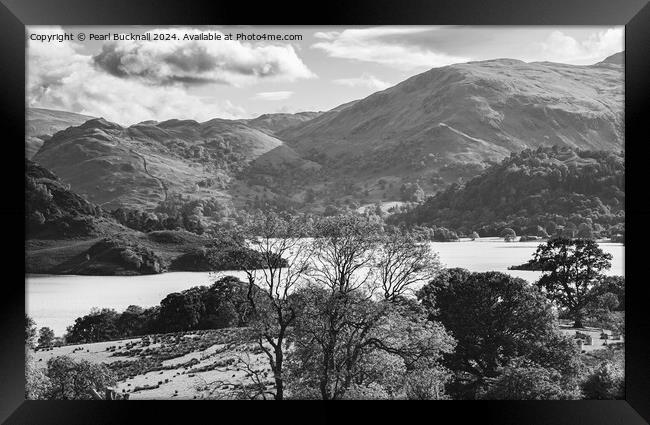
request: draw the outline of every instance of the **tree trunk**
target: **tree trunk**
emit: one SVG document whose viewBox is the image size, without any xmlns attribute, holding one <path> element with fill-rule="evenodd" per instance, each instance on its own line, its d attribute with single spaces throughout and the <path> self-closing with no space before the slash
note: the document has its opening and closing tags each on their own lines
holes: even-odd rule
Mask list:
<svg viewBox="0 0 650 425">
<path fill-rule="evenodd" d="M 580 316 L 575 316 L 574 319 L 574 323 L 573 327 L 576 328 L 582 328 L 583 326 L 582 317 Z"/>
<path fill-rule="evenodd" d="M 274 377 L 276 388 L 275 400 L 283 400 L 283 379 L 282 375 L 283 359 L 283 354 L 281 346 L 282 340 L 278 340 L 278 345 L 275 351 L 276 362 L 276 366 L 275 370 Z"/>
</svg>

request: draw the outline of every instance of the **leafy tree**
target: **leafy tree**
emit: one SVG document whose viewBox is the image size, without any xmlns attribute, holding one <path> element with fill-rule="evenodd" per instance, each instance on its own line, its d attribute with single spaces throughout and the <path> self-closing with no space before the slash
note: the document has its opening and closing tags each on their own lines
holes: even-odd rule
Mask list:
<svg viewBox="0 0 650 425">
<path fill-rule="evenodd" d="M 195 287 L 180 293 L 173 293 L 166 296 L 161 302 L 161 308 L 159 318 L 161 324 L 168 332 L 183 331 L 196 329 L 202 316 L 205 312 L 205 306 L 204 301 L 207 290 L 207 287 Z"/>
<path fill-rule="evenodd" d="M 66 342 L 71 343 L 85 343 L 109 340 L 119 336 L 118 330 L 116 326 L 116 322 L 118 315 L 115 310 L 105 308 L 100 310 L 96 309 L 91 310 L 90 314 L 76 319 L 73 326 L 68 327 L 65 337 Z"/>
<path fill-rule="evenodd" d="M 25 313 L 25 343 L 27 347 L 33 348 L 35 344 L 36 335 L 37 331 L 36 329 L 36 325 L 33 319 Z"/>
<path fill-rule="evenodd" d="M 620 399 L 624 398 L 624 371 L 619 367 L 613 363 L 607 362 L 603 362 L 586 380 L 582 385 L 582 390 L 586 399 Z"/>
<path fill-rule="evenodd" d="M 93 399 L 91 389 L 101 393 L 108 387 L 116 385 L 116 379 L 113 373 L 109 368 L 102 364 L 94 364 L 85 360 L 76 361 L 67 356 L 60 356 L 49 359 L 47 363 L 47 369 L 45 373 L 51 384 L 44 398 L 58 400 L 88 400 Z"/>
<path fill-rule="evenodd" d="M 557 322 L 552 306 L 540 291 L 523 280 L 498 272 L 472 273 L 463 269 L 449 269 L 444 271 L 418 292 L 418 298 L 429 312 L 430 319 L 440 321 L 453 335 L 457 341 L 456 351 L 445 356 L 445 365 L 455 373 L 454 383 L 450 387 L 453 394 L 461 398 L 475 398 L 514 359 L 519 357 L 538 362 L 541 366 L 555 369 L 568 379 L 576 374 L 578 353 L 573 342 L 562 337 L 557 328 Z"/>
<path fill-rule="evenodd" d="M 568 310 L 569 314 L 574 320 L 574 327 L 581 327 L 585 309 L 593 299 L 594 293 L 590 290 L 603 277 L 602 271 L 610 268 L 612 255 L 603 252 L 594 240 L 555 238 L 539 246 L 532 259 L 528 264 L 529 268 L 544 271 L 543 275 L 535 285 L 544 289 L 549 298 Z"/>
<path fill-rule="evenodd" d="M 577 386 L 567 388 L 563 385 L 561 374 L 554 369 L 542 367 L 534 364 L 515 365 L 502 368 L 498 377 L 491 382 L 487 390 L 480 395 L 481 399 L 504 400 L 553 400 L 576 399 L 580 398 L 581 394 Z"/>
<path fill-rule="evenodd" d="M 447 399 L 448 397 L 445 391 L 445 385 L 450 377 L 449 371 L 443 368 L 429 368 L 425 369 L 416 369 L 410 372 L 406 376 L 404 389 L 406 396 L 409 400 L 436 400 Z"/>
<path fill-rule="evenodd" d="M 425 195 L 423 190 L 418 183 L 405 183 L 400 188 L 400 197 L 403 202 L 420 202 L 424 199 Z"/>
<path fill-rule="evenodd" d="M 503 237 L 505 241 L 509 242 L 509 241 L 513 240 L 516 236 L 516 235 L 515 231 L 511 228 L 505 228 L 501 233 L 501 237 Z"/>
<path fill-rule="evenodd" d="M 51 345 L 54 338 L 54 332 L 51 328 L 47 327 L 42 327 L 39 332 L 38 344 L 41 346 L 47 346 Z"/>
<path fill-rule="evenodd" d="M 31 400 L 44 399 L 49 389 L 50 383 L 49 378 L 45 375 L 44 370 L 36 365 L 34 358 L 33 350 L 29 348 L 26 350 L 25 367 L 26 380 L 25 393 L 25 398 Z"/>
<path fill-rule="evenodd" d="M 594 234 L 592 226 L 590 224 L 583 222 L 578 226 L 576 235 L 578 238 L 587 239 L 592 239 L 594 238 Z"/>
<path fill-rule="evenodd" d="M 299 308 L 292 340 L 294 349 L 290 354 L 290 365 L 292 388 L 298 388 L 301 393 L 317 394 L 321 399 L 338 399 L 361 396 L 392 397 L 405 382 L 398 383 L 373 367 L 378 360 L 387 362 L 385 370 L 400 370 L 402 375 L 416 367 L 435 368 L 440 355 L 452 350 L 453 342 L 440 325 L 429 321 L 418 306 L 410 304 L 400 296 L 418 275 L 425 257 L 433 260 L 424 249 L 414 264 L 404 260 L 407 252 L 413 252 L 413 240 L 396 236 L 387 238 L 382 237 L 378 226 L 362 217 L 354 216 L 340 216 L 321 220 L 316 226 L 317 232 L 313 242 L 313 265 L 309 274 L 311 283 L 296 293 L 296 304 Z M 380 293 L 379 301 L 372 298 L 375 293 Z M 385 245 L 388 240 L 396 242 L 389 247 Z"/>
<path fill-rule="evenodd" d="M 593 295 L 600 296 L 609 293 L 613 294 L 616 298 L 617 302 L 617 306 L 612 310 L 619 311 L 625 311 L 625 276 L 602 276 L 598 282 L 592 288 Z"/>
</svg>

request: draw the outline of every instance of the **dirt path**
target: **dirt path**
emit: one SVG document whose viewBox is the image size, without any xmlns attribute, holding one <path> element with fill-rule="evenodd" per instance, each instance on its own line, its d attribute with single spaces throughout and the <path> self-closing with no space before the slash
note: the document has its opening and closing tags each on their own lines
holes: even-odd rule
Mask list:
<svg viewBox="0 0 650 425">
<path fill-rule="evenodd" d="M 146 174 L 157 181 L 160 185 L 164 193 L 164 200 L 167 201 L 168 196 L 167 187 L 164 181 L 150 173 L 147 167 L 147 162 L 145 157 L 131 148 L 130 147 L 130 152 L 142 159 L 143 163 L 144 170 Z"/>
</svg>

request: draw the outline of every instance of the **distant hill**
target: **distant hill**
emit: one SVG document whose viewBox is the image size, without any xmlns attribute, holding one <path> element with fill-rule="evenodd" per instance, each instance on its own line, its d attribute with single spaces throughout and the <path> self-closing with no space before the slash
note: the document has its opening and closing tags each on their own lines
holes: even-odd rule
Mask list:
<svg viewBox="0 0 650 425">
<path fill-rule="evenodd" d="M 243 122 L 253 127 L 269 133 L 270 134 L 275 134 L 280 131 L 287 130 L 321 115 L 323 112 L 300 112 L 295 114 L 287 113 L 282 113 L 264 114 L 256 118 L 248 120 L 240 120 Z"/>
<path fill-rule="evenodd" d="M 94 117 L 63 111 L 53 110 L 38 108 L 28 108 L 26 115 L 26 134 L 25 138 L 26 148 L 26 158 L 31 159 L 41 147 L 45 140 L 49 139 L 54 133 L 72 126 L 77 126 Z"/>
<path fill-rule="evenodd" d="M 56 174 L 74 190 L 107 210 L 124 207 L 152 211 L 169 197 L 182 197 L 187 201 L 204 200 L 220 207 L 195 206 L 199 212 L 256 207 L 322 212 L 328 207 L 358 209 L 361 205 L 410 201 L 403 194 L 413 188 L 425 195 L 435 194 L 455 183 L 467 181 L 515 152 L 551 146 L 617 152 L 623 149 L 623 69 L 621 52 L 589 67 L 552 63 L 527 63 L 507 58 L 437 67 L 360 100 L 351 101 L 326 112 L 277 113 L 244 120 L 215 119 L 201 123 L 191 120 L 145 121 L 126 128 L 97 118 L 59 132 L 46 142 L 33 158 Z"/>
<path fill-rule="evenodd" d="M 462 185 L 455 185 L 429 198 L 423 203 L 410 211 L 393 215 L 388 221 L 393 224 L 440 226 L 468 234 L 475 230 L 482 236 L 499 236 L 504 228 L 510 227 L 519 235 L 543 235 L 542 229 L 551 235 L 565 229 L 575 236 L 593 235 L 602 237 L 623 233 L 625 192 L 624 181 L 624 156 L 620 153 L 601 151 L 586 151 L 554 147 L 527 150 L 511 155 L 498 164 L 492 166 L 479 176 Z"/>
<path fill-rule="evenodd" d="M 172 120 L 161 122 L 144 122 L 126 128 L 102 119 L 93 119 L 81 125 L 57 133 L 43 145 L 33 159 L 53 171 L 76 192 L 87 195 L 88 199 L 110 210 L 122 206 L 134 206 L 145 209 L 154 207 L 171 193 L 194 194 L 198 197 L 229 197 L 226 189 L 233 176 L 254 159 L 282 144 L 280 140 L 260 130 L 240 122 L 216 119 L 201 123 L 190 120 Z"/>
<path fill-rule="evenodd" d="M 482 169 L 473 166 L 463 169 L 467 164 L 481 164 L 485 161 L 497 161 L 523 149 L 556 145 L 574 148 L 619 151 L 623 146 L 623 70 L 617 54 L 600 63 L 588 67 L 553 63 L 530 63 L 509 59 L 500 59 L 458 64 L 432 69 L 358 101 L 336 108 L 302 124 L 279 132 L 277 136 L 306 158 L 326 164 L 339 175 L 347 175 L 372 182 L 383 176 L 397 176 L 418 181 L 428 193 L 439 189 L 431 181 L 439 176 L 447 183 L 475 175 Z"/>
</svg>

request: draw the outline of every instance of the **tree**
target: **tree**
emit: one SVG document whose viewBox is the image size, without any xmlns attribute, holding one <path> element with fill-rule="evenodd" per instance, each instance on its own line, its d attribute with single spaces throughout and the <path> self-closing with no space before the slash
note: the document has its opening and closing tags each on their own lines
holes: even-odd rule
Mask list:
<svg viewBox="0 0 650 425">
<path fill-rule="evenodd" d="M 36 325 L 33 319 L 25 313 L 25 343 L 27 347 L 33 348 L 35 344 L 36 332 Z"/>
<path fill-rule="evenodd" d="M 67 356 L 60 356 L 49 359 L 47 363 L 47 369 L 45 373 L 51 384 L 45 398 L 59 400 L 88 400 L 93 399 L 91 389 L 103 394 L 105 389 L 116 384 L 116 379 L 113 373 L 109 368 L 102 364 L 94 364 L 84 360 L 76 361 Z"/>
<path fill-rule="evenodd" d="M 275 213 L 258 213 L 251 217 L 249 221 L 243 224 L 239 230 L 242 237 L 239 241 L 242 247 L 252 249 L 259 254 L 259 262 L 253 262 L 248 258 L 240 256 L 234 259 L 246 275 L 248 282 L 247 298 L 253 315 L 256 319 L 252 327 L 257 344 L 267 357 L 274 376 L 275 388 L 274 399 L 279 400 L 284 399 L 284 384 L 285 380 L 284 361 L 288 328 L 296 318 L 296 312 L 290 295 L 294 287 L 306 274 L 310 261 L 312 250 L 300 240 L 307 234 L 307 224 L 298 217 L 285 217 Z"/>
<path fill-rule="evenodd" d="M 489 386 L 490 381 L 499 376 L 503 367 L 507 366 L 513 359 L 520 357 L 536 362 L 543 367 L 557 369 L 567 380 L 567 387 L 572 385 L 568 380 L 576 375 L 579 356 L 574 342 L 561 336 L 558 331 L 556 318 L 552 306 L 540 291 L 523 280 L 498 272 L 474 273 L 459 268 L 445 270 L 417 293 L 418 298 L 429 312 L 429 319 L 440 321 L 457 340 L 456 351 L 445 356 L 445 365 L 455 373 L 454 383 L 448 387 L 457 398 L 476 398 L 480 392 Z"/>
<path fill-rule="evenodd" d="M 513 240 L 516 236 L 516 235 L 515 231 L 511 228 L 505 228 L 501 233 L 501 237 L 503 237 L 506 242 L 509 242 Z"/>
<path fill-rule="evenodd" d="M 116 325 L 118 314 L 115 310 L 105 308 L 100 310 L 95 308 L 87 315 L 76 319 L 74 325 L 67 328 L 67 332 L 65 336 L 66 343 L 85 343 L 103 341 L 109 340 L 119 335 Z"/>
<path fill-rule="evenodd" d="M 26 351 L 25 366 L 25 375 L 26 379 L 25 390 L 25 398 L 31 400 L 44 399 L 49 389 L 50 384 L 49 380 L 45 374 L 43 369 L 38 367 L 35 362 L 33 352 L 29 347 Z"/>
<path fill-rule="evenodd" d="M 578 238 L 587 239 L 592 239 L 594 238 L 593 229 L 591 225 L 587 223 L 583 222 L 578 226 L 576 235 Z"/>
<path fill-rule="evenodd" d="M 408 288 L 416 284 L 430 280 L 440 269 L 440 264 L 437 254 L 432 251 L 428 243 L 419 243 L 410 235 L 403 235 L 398 233 L 383 235 L 379 238 L 379 243 L 373 256 L 375 269 L 378 274 L 377 278 L 383 291 L 384 300 L 393 300 L 403 295 Z"/>
<path fill-rule="evenodd" d="M 590 290 L 599 280 L 603 278 L 602 271 L 610 268 L 612 255 L 603 252 L 594 240 L 555 238 L 539 246 L 532 259 L 528 264 L 531 269 L 540 270 L 544 272 L 543 276 L 539 279 L 536 285 L 544 290 L 549 298 L 568 310 L 569 314 L 574 320 L 574 327 L 581 327 L 585 309 L 593 299 L 594 293 Z"/>
<path fill-rule="evenodd" d="M 586 399 L 620 399 L 624 398 L 624 370 L 613 363 L 607 362 L 603 362 L 586 380 L 582 385 L 583 394 Z"/>
<path fill-rule="evenodd" d="M 400 188 L 400 197 L 403 202 L 420 202 L 424 199 L 425 195 L 423 190 L 418 183 L 404 183 Z"/>
<path fill-rule="evenodd" d="M 519 365 L 516 364 L 503 368 L 498 377 L 491 382 L 487 390 L 479 396 L 483 399 L 500 400 L 555 400 L 576 399 L 580 398 L 580 390 L 576 387 L 566 388 L 562 383 L 562 377 L 556 370 L 542 367 L 533 363 Z"/>
<path fill-rule="evenodd" d="M 54 331 L 48 327 L 42 327 L 39 332 L 38 344 L 41 346 L 47 346 L 51 345 L 55 335 L 54 336 Z"/>
<path fill-rule="evenodd" d="M 609 293 L 615 295 L 617 302 L 617 306 L 612 310 L 619 311 L 625 311 L 625 276 L 602 276 L 592 289 L 593 295 L 600 296 Z"/>
<path fill-rule="evenodd" d="M 381 235 L 379 226 L 363 217 L 349 215 L 323 219 L 316 224 L 316 236 L 313 240 L 313 265 L 309 272 L 310 283 L 296 292 L 296 305 L 300 307 L 292 340 L 294 348 L 289 357 L 292 387 L 304 393 L 324 399 L 335 399 L 363 397 L 388 397 L 396 391 L 397 384 L 383 372 L 390 370 L 402 371 L 389 376 L 402 375 L 416 367 L 434 368 L 441 354 L 452 349 L 453 341 L 439 324 L 428 321 L 423 311 L 400 296 L 425 269 L 432 270 L 422 262 L 432 258 L 427 250 L 416 248 L 412 239 L 395 236 L 385 237 Z M 413 252 L 419 250 L 414 260 L 406 259 L 406 252 Z M 379 371 L 375 367 L 378 361 L 386 363 Z"/>
<path fill-rule="evenodd" d="M 182 331 L 197 329 L 200 322 L 201 318 L 205 313 L 205 308 L 204 301 L 208 288 L 204 287 L 194 287 L 179 293 L 172 293 L 167 295 L 161 302 L 161 307 L 159 319 L 165 330 L 169 332 Z"/>
</svg>

